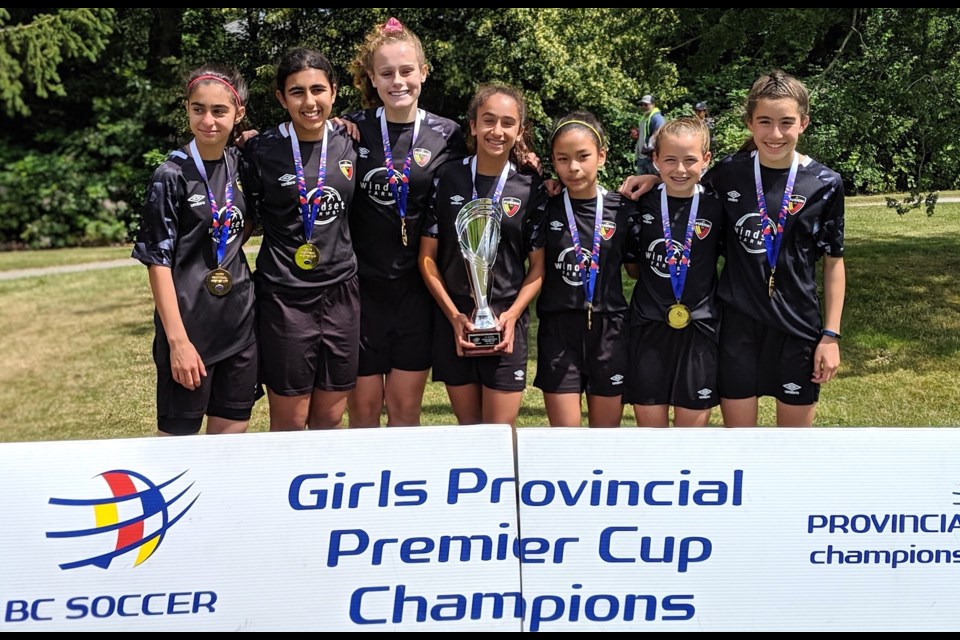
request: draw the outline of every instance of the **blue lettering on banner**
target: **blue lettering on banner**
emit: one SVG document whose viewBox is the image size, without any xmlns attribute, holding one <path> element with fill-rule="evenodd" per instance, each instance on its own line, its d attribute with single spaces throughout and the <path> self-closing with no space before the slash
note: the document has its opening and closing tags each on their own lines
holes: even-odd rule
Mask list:
<svg viewBox="0 0 960 640">
<path fill-rule="evenodd" d="M 359 588 L 351 594 L 349 613 L 351 621 L 359 625 L 378 625 L 433 621 L 479 620 L 486 617 L 497 621 L 506 617 L 526 620 L 532 632 L 541 631 L 547 622 L 575 622 L 582 619 L 592 622 L 627 621 L 680 621 L 692 619 L 696 613 L 692 594 L 658 596 L 653 594 L 581 594 L 582 584 L 572 584 L 573 595 L 537 595 L 528 601 L 518 592 L 487 592 L 440 594 L 433 596 L 423 596 L 409 592 L 407 585 L 383 585 Z"/>
<path fill-rule="evenodd" d="M 898 534 L 903 533 L 953 533 L 960 530 L 960 514 L 856 514 L 852 515 L 838 514 L 812 514 L 808 516 L 807 533 L 882 533 Z"/>
<path fill-rule="evenodd" d="M 64 604 L 63 618 L 70 620 L 89 618 L 98 618 L 177 615 L 190 615 L 214 613 L 218 597 L 215 591 L 202 591 L 190 592 L 179 592 L 136 594 L 84 596 L 69 597 Z M 57 619 L 56 600 L 51 597 L 32 600 L 8 600 L 3 607 L 3 621 L 7 623 L 30 621 L 47 621 Z"/>
<path fill-rule="evenodd" d="M 380 508 L 396 506 L 417 506 L 425 503 L 427 498 L 426 490 L 417 487 L 425 485 L 426 480 L 415 480 L 392 483 L 392 471 L 383 469 L 380 474 L 379 483 L 372 481 L 350 482 L 339 480 L 346 477 L 345 471 L 332 474 L 336 480 L 330 480 L 331 473 L 315 473 L 296 476 L 291 483 L 288 492 L 288 501 L 291 507 L 296 510 L 339 509 L 346 507 L 352 509 L 368 505 L 368 501 L 375 501 L 375 505 Z"/>
<path fill-rule="evenodd" d="M 410 564 L 485 561 L 503 561 L 514 557 L 525 563 L 563 563 L 566 546 L 578 542 L 579 538 L 561 537 L 552 541 L 546 538 L 532 537 L 519 538 L 506 532 L 491 536 L 483 534 L 461 535 L 440 535 L 435 538 L 420 536 L 405 538 L 373 538 L 363 529 L 331 530 L 327 556 L 327 567 L 334 567 L 342 564 L 345 559 L 356 557 L 374 566 L 383 564 L 385 555 L 391 560 L 398 559 L 401 563 Z M 504 522 L 499 524 L 500 529 L 508 529 L 511 523 Z"/>
<path fill-rule="evenodd" d="M 693 480 L 693 471 L 684 469 L 679 472 L 681 479 L 650 480 L 646 482 L 616 479 L 599 479 L 574 481 L 534 479 L 521 483 L 518 493 L 521 505 L 536 507 L 558 504 L 569 506 L 637 506 L 641 504 L 649 506 L 742 506 L 743 470 L 735 469 L 731 480 Z M 446 500 L 447 504 L 458 504 L 468 496 L 485 495 L 490 503 L 498 503 L 506 496 L 513 495 L 514 477 L 489 478 L 484 469 L 474 468 L 451 469 L 449 473 Z M 604 475 L 602 469 L 591 472 L 596 476 Z"/>
<path fill-rule="evenodd" d="M 598 551 L 601 559 L 609 563 L 633 563 L 639 561 L 645 563 L 658 563 L 673 564 L 676 539 L 672 536 L 666 536 L 658 549 L 654 550 L 654 542 L 652 536 L 640 536 L 638 550 L 635 537 L 625 536 L 628 541 L 624 543 L 620 542 L 618 534 L 639 531 L 638 527 L 612 526 L 606 528 L 601 532 Z M 709 539 L 701 537 L 686 537 L 680 539 L 679 548 L 676 554 L 677 572 L 685 573 L 691 563 L 705 562 L 710 556 L 712 551 L 712 544 Z M 614 536 L 617 536 L 616 552 L 621 555 L 614 555 Z"/>
</svg>

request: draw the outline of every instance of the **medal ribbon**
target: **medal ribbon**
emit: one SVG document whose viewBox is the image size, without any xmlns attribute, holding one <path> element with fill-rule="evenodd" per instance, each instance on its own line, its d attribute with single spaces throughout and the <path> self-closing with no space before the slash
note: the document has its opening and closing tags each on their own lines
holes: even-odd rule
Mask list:
<svg viewBox="0 0 960 640">
<path fill-rule="evenodd" d="M 310 241 L 314 223 L 318 214 L 323 194 L 325 179 L 328 147 L 327 142 L 328 138 L 327 134 L 328 130 L 327 123 L 324 124 L 322 143 L 322 148 L 318 170 L 317 186 L 312 201 L 308 201 L 303 165 L 299 143 L 293 124 L 289 123 L 287 127 L 289 133 L 295 166 L 299 196 L 299 203 L 303 224 L 305 239 L 308 244 Z"/>
<path fill-rule="evenodd" d="M 576 257 L 579 265 L 588 307 L 588 315 L 592 313 L 592 304 L 594 296 L 596 279 L 599 269 L 600 243 L 601 243 L 600 230 L 603 214 L 603 197 L 605 190 L 598 186 L 597 188 L 595 222 L 594 226 L 593 243 L 589 265 L 586 269 L 582 258 L 582 247 L 568 190 L 564 189 L 563 194 L 565 211 Z M 588 316 L 588 325 L 590 320 Z"/>
<path fill-rule="evenodd" d="M 701 185 L 697 185 L 694 192 L 687 224 L 681 255 L 678 261 L 677 254 L 674 250 L 668 205 L 668 198 L 665 185 L 660 185 L 661 193 L 660 204 L 667 265 L 672 287 L 678 305 L 681 299 L 689 264 L 689 258 L 692 246 L 692 242 L 698 210 L 700 193 L 702 189 Z"/>
<path fill-rule="evenodd" d="M 400 177 L 398 178 L 395 172 L 394 162 L 389 137 L 385 110 L 381 106 L 378 111 L 388 180 L 388 184 L 397 207 L 401 221 L 403 242 L 406 246 L 405 217 L 409 191 L 409 177 L 411 172 L 414 149 L 418 137 L 423 114 L 418 109 L 410 145 Z"/>
<path fill-rule="evenodd" d="M 772 276 L 776 269 L 777 261 L 782 242 L 784 228 L 789 210 L 790 199 L 793 191 L 799 164 L 799 154 L 794 152 L 783 196 L 776 227 L 773 227 L 767 209 L 761 175 L 759 152 L 755 152 L 754 170 L 759 212 L 761 217 L 762 231 L 765 244 L 768 263 L 771 269 L 771 296 L 772 294 Z"/>
<path fill-rule="evenodd" d="M 211 189 L 204 165 L 194 137 L 189 146 L 191 155 L 205 186 L 212 215 L 212 236 L 216 246 L 215 254 L 218 268 L 220 267 L 225 256 L 233 207 L 233 192 L 232 177 L 228 161 L 224 153 L 224 164 L 226 173 L 225 198 L 224 213 L 220 215 L 218 205 Z"/>
<path fill-rule="evenodd" d="M 503 168 L 497 182 L 493 193 L 491 199 L 493 201 L 495 210 L 499 213 L 498 217 L 502 217 L 502 209 L 500 201 L 510 168 L 510 162 L 508 161 Z M 478 195 L 476 187 L 476 171 L 477 157 L 473 156 L 471 160 L 472 192 L 472 199 L 477 199 Z"/>
</svg>

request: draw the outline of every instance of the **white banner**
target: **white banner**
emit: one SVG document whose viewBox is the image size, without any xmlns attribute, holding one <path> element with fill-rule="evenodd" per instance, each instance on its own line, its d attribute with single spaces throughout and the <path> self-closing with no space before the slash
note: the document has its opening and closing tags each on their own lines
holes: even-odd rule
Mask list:
<svg viewBox="0 0 960 640">
<path fill-rule="evenodd" d="M 197 630 L 294 631 L 469 630 L 520 631 L 521 618 L 511 615 L 520 596 L 519 566 L 511 550 L 517 534 L 512 432 L 508 426 L 343 430 L 325 432 L 0 444 L 0 486 L 4 516 L 0 524 L 0 631 L 162 631 Z M 489 500 L 489 491 L 499 482 L 504 489 L 498 501 Z"/>
<path fill-rule="evenodd" d="M 507 426 L 401 428 L 303 433 L 0 444 L 0 488 L 4 517 L 0 522 L 0 631 L 140 631 L 223 630 L 463 631 L 668 630 L 687 631 L 952 630 L 960 627 L 960 472 L 960 431 L 952 429 L 517 429 L 516 440 Z"/>
<path fill-rule="evenodd" d="M 821 631 L 956 630 L 960 625 L 960 431 L 951 429 L 520 429 L 517 434 L 523 587 L 528 610 L 524 630 Z"/>
</svg>

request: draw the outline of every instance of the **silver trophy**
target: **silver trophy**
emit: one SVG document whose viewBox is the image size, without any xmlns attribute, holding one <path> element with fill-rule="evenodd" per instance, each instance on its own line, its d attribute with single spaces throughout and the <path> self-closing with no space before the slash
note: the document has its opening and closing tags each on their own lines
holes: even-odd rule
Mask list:
<svg viewBox="0 0 960 640">
<path fill-rule="evenodd" d="M 488 198 L 478 198 L 467 203 L 457 214 L 455 226 L 471 289 L 471 294 L 476 306 L 471 318 L 475 330 L 467 332 L 465 338 L 476 347 L 465 351 L 464 355 L 489 355 L 502 339 L 501 331 L 497 327 L 498 321 L 489 305 L 489 298 L 492 281 L 492 269 L 497 256 L 500 237 L 501 214 L 493 200 Z"/>
</svg>

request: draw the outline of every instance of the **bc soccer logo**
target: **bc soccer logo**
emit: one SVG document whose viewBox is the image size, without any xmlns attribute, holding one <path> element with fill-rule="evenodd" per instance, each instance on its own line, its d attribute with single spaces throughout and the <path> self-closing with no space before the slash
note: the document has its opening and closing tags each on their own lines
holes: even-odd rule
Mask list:
<svg viewBox="0 0 960 640">
<path fill-rule="evenodd" d="M 186 514 L 200 496 L 192 490 L 192 482 L 180 489 L 177 483 L 185 475 L 186 471 L 158 485 L 141 474 L 127 470 L 113 470 L 100 474 L 110 492 L 110 496 L 81 499 L 50 498 L 49 504 L 78 508 L 84 512 L 83 517 L 92 520 L 93 526 L 73 530 L 47 532 L 45 537 L 95 543 L 84 547 L 86 557 L 60 565 L 60 569 L 67 570 L 91 565 L 106 570 L 115 559 L 131 554 L 132 567 L 140 565 L 153 555 L 169 530 Z M 104 539 L 110 541 L 109 547 L 103 544 Z M 110 551 L 102 552 L 105 547 Z"/>
</svg>

